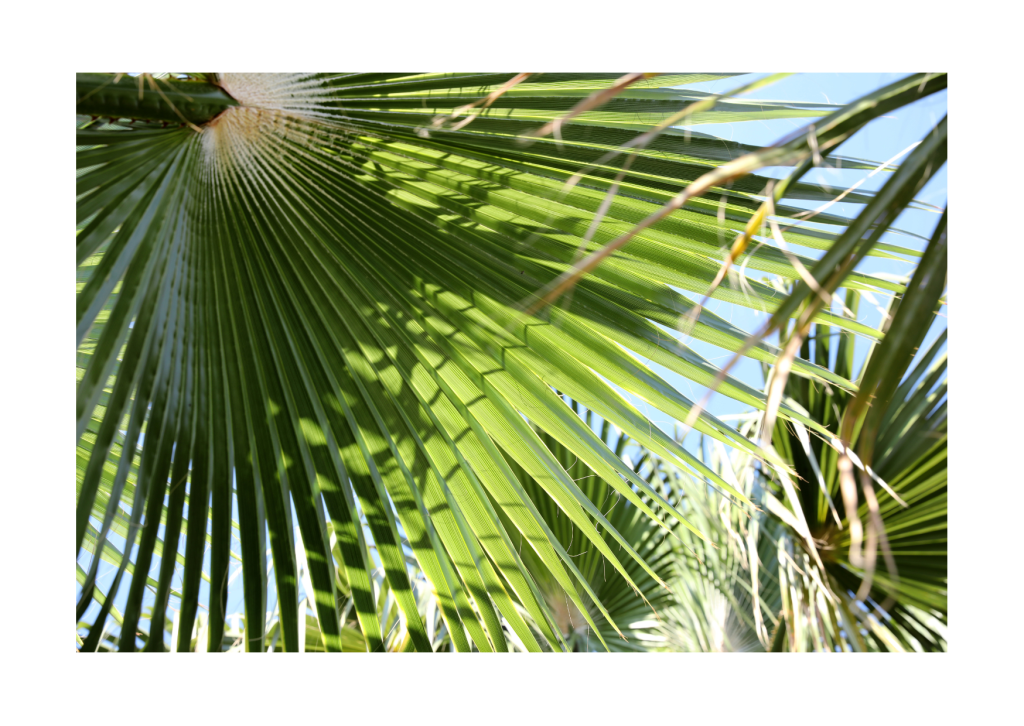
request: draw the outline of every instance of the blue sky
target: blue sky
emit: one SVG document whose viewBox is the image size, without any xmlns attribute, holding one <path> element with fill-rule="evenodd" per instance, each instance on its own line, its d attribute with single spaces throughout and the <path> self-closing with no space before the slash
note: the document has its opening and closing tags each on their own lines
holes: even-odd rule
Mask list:
<svg viewBox="0 0 1024 726">
<path fill-rule="evenodd" d="M 878 162 L 886 161 L 920 139 L 946 112 L 946 91 L 942 92 L 874 121 L 838 149 L 837 154 Z M 795 75 L 747 95 L 743 98 L 844 104 L 907 74 L 863 73 L 830 73 Z M 759 145 L 772 143 L 794 129 L 806 125 L 807 119 L 778 119 L 780 120 L 693 126 L 694 130 L 741 142 Z M 764 314 L 713 300 L 707 307 L 746 331 L 752 331 L 765 321 Z M 829 185 L 838 193 L 865 177 L 868 172 L 845 169 L 817 169 L 805 179 Z M 929 211 L 907 210 L 894 225 L 925 237 L 930 236 L 940 215 Z M 916 198 L 940 208 L 946 206 L 947 176 L 943 167 Z M 707 389 L 654 365 L 653 369 L 694 402 L 702 399 Z M 914 267 L 908 263 L 870 258 L 859 269 L 866 272 L 908 275 Z M 697 90 L 716 93 L 730 91 L 758 76 L 750 75 L 685 86 Z M 749 411 L 748 407 L 718 394 L 712 398 L 707 410 L 720 417 Z M 733 369 L 733 375 L 760 389 L 763 383 L 759 365 L 746 360 Z M 693 340 L 692 347 L 717 365 L 724 365 L 731 356 L 710 345 Z M 241 576 L 235 578 L 229 589 L 227 613 L 242 612 Z M 862 300 L 859 320 L 876 327 L 882 315 L 869 300 Z M 99 589 L 107 590 L 117 567 L 103 561 L 99 567 Z M 922 250 L 924 241 L 889 233 L 882 240 Z M 945 317 L 937 318 L 923 345 L 927 348 L 946 325 Z M 860 205 L 837 203 L 830 211 L 852 216 L 860 210 Z M 652 411 L 654 423 L 671 432 L 676 421 Z M 861 189 L 878 189 L 887 178 L 884 172 L 867 181 Z M 123 582 L 115 603 L 122 612 L 127 598 L 128 586 Z M 100 607 L 93 602 L 82 620 L 92 623 Z M 789 169 L 765 169 L 762 175 L 783 177 Z M 867 352 L 867 345 L 862 342 L 857 349 L 858 365 Z M 204 581 L 199 601 L 205 605 L 208 601 L 208 589 Z M 268 609 L 274 608 L 273 580 L 271 575 Z M 155 556 L 150 575 L 157 577 L 160 559 Z M 78 562 L 87 570 L 91 559 L 85 552 Z M 685 446 L 696 450 L 696 436 L 689 436 Z M 812 257 L 821 253 L 797 247 L 797 251 Z M 114 535 L 110 540 L 121 549 L 125 541 Z M 177 599 L 172 596 L 169 614 L 177 607 Z M 875 295 L 880 305 L 886 303 L 884 295 Z M 232 576 L 240 566 L 232 560 Z M 180 578 L 175 578 L 175 590 L 180 586 Z M 642 412 L 644 404 L 633 399 Z M 152 603 L 151 592 L 145 604 Z M 807 203 L 809 209 L 818 205 Z"/>
</svg>

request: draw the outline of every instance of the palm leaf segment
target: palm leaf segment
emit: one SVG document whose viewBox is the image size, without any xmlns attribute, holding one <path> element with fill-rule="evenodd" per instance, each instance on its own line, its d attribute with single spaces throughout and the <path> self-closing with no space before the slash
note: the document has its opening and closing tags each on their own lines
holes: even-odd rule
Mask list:
<svg viewBox="0 0 1024 726">
<path fill-rule="evenodd" d="M 564 391 L 680 469 L 744 500 L 744 496 L 650 422 L 616 387 L 681 420 L 694 405 L 633 355 L 707 385 L 718 369 L 669 335 L 695 307 L 678 289 L 704 294 L 720 265 L 722 232 L 742 230 L 756 209 L 764 180 L 746 177 L 646 231 L 577 286 L 570 301 L 530 319 L 518 314 L 523 302 L 575 262 L 654 210 L 681 186 L 747 148 L 700 135 L 669 131 L 636 156 L 600 224 L 589 230 L 619 167 L 597 163 L 605 153 L 700 95 L 668 88 L 708 76 L 668 76 L 626 93 L 561 130 L 561 138 L 522 143 L 521 134 L 563 114 L 594 90 L 614 83 L 613 75 L 543 75 L 508 91 L 468 125 L 453 123 L 453 111 L 504 85 L 512 75 L 222 75 L 212 84 L 164 81 L 165 90 L 137 87 L 138 96 L 163 111 L 136 110 L 134 78 L 81 77 L 80 110 L 113 117 L 80 121 L 78 132 L 78 494 L 76 548 L 108 553 L 110 531 L 125 539 L 118 570 L 85 646 L 95 648 L 125 573 L 132 575 L 121 628 L 136 632 L 147 587 L 156 592 L 151 622 L 164 623 L 176 567 L 181 567 L 181 645 L 187 645 L 199 603 L 200 580 L 209 579 L 209 643 L 222 643 L 229 560 L 242 560 L 246 619 L 262 623 L 267 601 L 266 551 L 271 553 L 284 649 L 295 650 L 300 639 L 295 531 L 307 556 L 310 596 L 327 649 L 342 649 L 335 570 L 336 551 L 368 649 L 382 644 L 370 574 L 381 567 L 417 649 L 429 649 L 405 568 L 404 540 L 429 579 L 456 649 L 505 650 L 502 618 L 532 651 L 541 646 L 516 607 L 524 609 L 549 647 L 563 647 L 556 620 L 519 554 L 521 537 L 582 614 L 589 612 L 572 583 L 585 582 L 504 457 L 530 476 L 626 582 L 635 586 L 629 563 L 660 580 L 632 545 L 618 534 L 541 439 L 534 425 L 580 459 L 647 516 L 669 521 L 683 516 L 608 448 L 551 390 Z M 826 107 L 729 101 L 690 122 L 822 115 Z M 715 298 L 771 311 L 781 293 L 745 278 L 716 288 Z M 704 309 L 692 329 L 694 337 L 735 351 L 746 334 Z M 746 267 L 793 279 L 798 275 L 787 258 L 769 245 L 748 254 Z M 748 439 L 705 412 L 696 428 L 726 444 L 760 455 Z M 809 361 L 797 360 L 795 371 L 852 390 L 851 382 Z M 763 394 L 727 377 L 720 391 L 763 409 Z M 807 229 L 791 239 L 812 248 L 827 248 L 835 235 Z M 853 321 L 822 312 L 817 319 L 845 330 L 874 334 Z M 902 290 L 890 282 L 853 274 L 847 284 Z M 769 364 L 778 351 L 762 342 L 746 354 Z M 814 185 L 793 184 L 793 198 L 826 198 Z M 95 592 L 93 566 L 79 601 L 80 618 Z M 153 627 L 146 649 L 163 650 L 163 627 Z M 253 631 L 245 647 L 264 648 L 263 633 Z M 571 189 L 564 183 L 585 164 L 592 165 Z M 191 125 L 163 129 L 176 116 Z M 369 555 L 363 520 L 377 553 Z"/>
<path fill-rule="evenodd" d="M 640 554 L 646 567 L 634 559 L 623 563 L 631 581 L 609 566 L 601 552 L 545 494 L 544 487 L 511 459 L 509 465 L 531 498 L 551 536 L 563 547 L 576 567 L 572 582 L 581 593 L 587 611 L 583 612 L 570 600 L 556 579 L 528 547 L 521 550 L 523 561 L 540 589 L 569 648 L 576 651 L 599 650 L 602 645 L 613 651 L 645 650 L 664 646 L 664 639 L 657 631 L 659 614 L 672 603 L 671 591 L 658 583 L 671 583 L 677 574 L 679 559 L 676 545 L 680 522 L 661 522 L 646 515 L 641 508 L 626 499 L 569 450 L 544 432 L 537 433 L 583 492 L 601 511 L 611 527 L 599 533 L 607 545 L 614 547 L 623 539 Z M 680 510 L 678 473 L 625 434 L 616 431 L 606 419 L 600 424 L 601 439 L 651 487 Z M 589 426 L 598 424 L 592 411 L 582 411 L 577 401 L 568 402 Z M 647 506 L 654 506 L 650 496 L 640 497 Z"/>
</svg>

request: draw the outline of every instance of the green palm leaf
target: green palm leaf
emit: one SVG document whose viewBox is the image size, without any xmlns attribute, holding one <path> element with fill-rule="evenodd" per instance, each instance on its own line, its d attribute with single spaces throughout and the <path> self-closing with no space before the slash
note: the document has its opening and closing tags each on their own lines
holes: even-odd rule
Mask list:
<svg viewBox="0 0 1024 726">
<path fill-rule="evenodd" d="M 566 646 L 555 614 L 535 574 L 537 562 L 588 618 L 587 596 L 614 632 L 616 623 L 539 509 L 554 505 L 626 585 L 659 580 L 655 552 L 636 546 L 627 522 L 605 519 L 591 490 L 578 486 L 562 461 L 570 452 L 646 516 L 700 528 L 613 452 L 551 389 L 565 392 L 678 469 L 746 501 L 746 496 L 654 425 L 618 388 L 681 421 L 695 404 L 634 357 L 642 354 L 700 383 L 723 376 L 711 363 L 662 332 L 679 329 L 695 305 L 677 290 L 706 293 L 724 257 L 720 236 L 740 233 L 755 214 L 767 179 L 744 175 L 641 233 L 576 286 L 572 299 L 531 318 L 519 312 L 540 290 L 665 203 L 674 192 L 748 149 L 700 135 L 665 132 L 625 167 L 602 158 L 681 107 L 707 97 L 670 88 L 708 76 L 668 76 L 644 82 L 566 125 L 560 138 L 524 140 L 524 134 L 565 113 L 617 75 L 539 74 L 504 94 L 464 126 L 450 118 L 462 107 L 504 87 L 514 74 L 221 74 L 211 82 L 88 75 L 79 78 L 79 113 L 78 131 L 77 442 L 79 453 L 76 548 L 106 553 L 110 531 L 124 537 L 124 548 L 107 553 L 119 568 L 83 648 L 97 649 L 124 573 L 156 573 L 152 623 L 165 623 L 169 596 L 180 598 L 177 649 L 189 648 L 204 575 L 209 581 L 207 648 L 219 651 L 224 641 L 228 562 L 240 558 L 246 622 L 264 623 L 271 576 L 280 614 L 274 632 L 246 628 L 244 649 L 297 649 L 310 638 L 299 583 L 313 609 L 324 650 L 353 646 L 340 611 L 350 600 L 366 649 L 382 648 L 392 621 L 378 610 L 372 583 L 378 566 L 412 648 L 432 650 L 406 557 L 410 553 L 433 589 L 441 619 L 456 649 L 506 650 L 501 618 L 528 650 Z M 823 149 L 896 104 L 944 87 L 944 77 L 909 81 L 824 126 Z M 693 122 L 825 116 L 832 107 L 727 99 L 692 117 Z M 769 311 L 778 311 L 783 295 L 765 284 L 746 278 L 714 289 L 714 298 Z M 693 321 L 692 335 L 735 352 L 748 335 L 705 309 Z M 766 453 L 725 423 L 704 412 L 694 425 L 709 437 L 758 457 Z M 121 632 L 139 632 L 148 590 L 142 577 L 130 577 Z M 769 245 L 749 253 L 749 268 L 797 279 L 791 259 Z M 798 374 L 855 390 L 847 376 L 805 359 L 793 365 Z M 764 394 L 725 376 L 722 393 L 763 409 Z M 847 238 L 825 231 L 795 231 L 792 241 L 823 250 Z M 815 322 L 878 337 L 855 320 L 822 311 Z M 792 199 L 829 199 L 824 189 L 794 179 L 785 192 Z M 900 292 L 902 287 L 868 275 L 852 275 L 849 285 Z M 83 580 L 79 617 L 96 595 L 94 566 Z M 760 341 L 744 354 L 770 364 L 779 350 Z M 150 626 L 145 649 L 164 650 L 164 627 Z M 790 143 L 780 164 L 810 153 Z M 788 406 L 780 416 L 817 425 Z M 571 190 L 564 183 L 584 165 L 591 165 Z M 602 201 L 615 184 L 620 193 L 602 213 Z M 178 556 L 183 569 L 180 590 L 172 589 Z M 119 640 L 122 651 L 138 647 L 131 637 Z"/>
</svg>

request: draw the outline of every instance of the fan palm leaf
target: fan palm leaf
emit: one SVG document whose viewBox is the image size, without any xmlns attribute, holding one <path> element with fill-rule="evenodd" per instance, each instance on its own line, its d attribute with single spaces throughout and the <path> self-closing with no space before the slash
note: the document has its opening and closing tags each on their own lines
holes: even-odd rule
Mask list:
<svg viewBox="0 0 1024 726">
<path fill-rule="evenodd" d="M 519 551 L 520 537 L 581 614 L 590 614 L 575 586 L 587 583 L 516 476 L 528 475 L 624 581 L 636 588 L 636 572 L 662 580 L 646 558 L 573 480 L 542 435 L 563 446 L 648 517 L 688 524 L 684 515 L 613 452 L 551 389 L 565 392 L 677 467 L 745 501 L 747 497 L 651 423 L 617 388 L 681 420 L 695 405 L 632 355 L 641 354 L 699 383 L 722 379 L 722 393 L 764 409 L 764 394 L 732 378 L 666 333 L 693 313 L 693 336 L 770 364 L 780 352 L 764 341 L 744 346 L 748 335 L 678 292 L 708 293 L 723 258 L 721 235 L 741 233 L 756 215 L 767 180 L 745 173 L 684 209 L 649 227 L 574 286 L 572 298 L 531 317 L 520 313 L 539 291 L 663 206 L 675 191 L 752 149 L 697 134 L 666 131 L 620 166 L 603 159 L 637 134 L 707 95 L 671 88 L 708 75 L 664 76 L 627 89 L 599 109 L 579 115 L 554 138 L 522 138 L 619 78 L 613 74 L 537 74 L 511 87 L 514 74 L 220 74 L 199 81 L 88 75 L 79 77 L 77 244 L 78 453 L 76 549 L 98 553 L 83 580 L 78 615 L 97 599 L 95 563 L 109 556 L 119 567 L 84 644 L 96 649 L 126 572 L 130 577 L 120 631 L 137 633 L 152 586 L 151 623 L 165 623 L 171 594 L 181 601 L 177 649 L 189 648 L 204 578 L 208 580 L 207 647 L 219 650 L 224 638 L 229 560 L 240 559 L 246 622 L 264 622 L 268 599 L 268 552 L 279 611 L 278 648 L 297 650 L 305 632 L 299 594 L 302 569 L 325 650 L 345 649 L 338 582 L 344 579 L 366 648 L 378 650 L 389 636 L 374 598 L 372 574 L 379 564 L 413 648 L 432 650 L 405 559 L 410 553 L 432 587 L 455 649 L 506 650 L 502 619 L 528 650 L 565 647 L 555 616 Z M 944 87 L 944 76 L 895 83 L 867 105 L 833 112 L 815 138 L 825 151 L 884 110 Z M 689 118 L 690 123 L 827 115 L 831 107 L 726 99 Z M 783 296 L 770 285 L 729 279 L 709 292 L 715 299 L 777 312 Z M 693 422 L 700 432 L 755 456 L 773 456 L 706 411 Z M 746 266 L 797 280 L 793 259 L 768 245 L 746 253 Z M 795 372 L 852 391 L 856 385 L 826 366 L 800 358 Z M 847 240 L 836 229 L 792 231 L 793 241 L 822 250 Z M 853 319 L 818 309 L 812 320 L 861 335 L 879 335 Z M 809 154 L 808 141 L 797 139 L 757 163 L 797 163 Z M 794 179 L 785 189 L 789 199 L 828 199 L 824 189 Z M 848 271 L 849 285 L 903 292 L 893 282 Z M 468 123 L 457 121 L 465 106 L 491 94 L 494 100 Z M 265 650 L 267 633 L 249 627 L 243 648 Z M 151 626 L 145 649 L 164 650 L 164 627 Z M 786 405 L 780 417 L 819 425 Z M 120 650 L 138 648 L 135 638 L 120 637 Z M 795 214 L 780 196 L 776 212 Z M 863 254 L 892 252 L 874 243 Z M 124 537 L 120 552 L 107 538 Z"/>
</svg>

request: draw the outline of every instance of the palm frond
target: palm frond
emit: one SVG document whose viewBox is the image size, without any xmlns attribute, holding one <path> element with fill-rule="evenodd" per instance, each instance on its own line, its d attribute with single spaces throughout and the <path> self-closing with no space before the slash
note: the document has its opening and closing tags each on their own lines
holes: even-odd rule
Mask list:
<svg viewBox="0 0 1024 726">
<path fill-rule="evenodd" d="M 523 139 L 527 132 L 567 112 L 589 94 L 614 83 L 618 74 L 537 74 L 507 91 L 460 129 L 447 122 L 458 109 L 506 85 L 516 74 L 222 74 L 206 80 L 86 76 L 80 79 L 77 166 L 78 361 L 76 553 L 88 549 L 118 566 L 112 586 L 100 593 L 93 564 L 82 581 L 78 615 L 103 598 L 83 649 L 99 648 L 126 572 L 128 593 L 120 624 L 119 649 L 164 650 L 169 599 L 179 600 L 175 648 L 189 649 L 203 591 L 207 649 L 220 650 L 225 640 L 228 563 L 240 558 L 246 622 L 265 623 L 271 577 L 278 610 L 276 629 L 245 628 L 244 650 L 296 650 L 310 642 L 304 603 L 312 605 L 324 650 L 353 647 L 340 603 L 349 600 L 366 649 L 387 647 L 394 615 L 410 648 L 433 650 L 408 556 L 429 581 L 446 630 L 456 650 L 507 650 L 504 625 L 527 650 L 566 647 L 558 617 L 519 548 L 520 541 L 586 617 L 588 596 L 614 631 L 617 627 L 583 572 L 523 489 L 528 475 L 625 583 L 642 590 L 640 572 L 657 583 L 657 553 L 635 544 L 626 521 L 608 520 L 562 462 L 569 451 L 645 515 L 690 524 L 689 517 L 625 463 L 554 392 L 564 392 L 682 471 L 746 502 L 747 496 L 656 426 L 619 389 L 682 421 L 695 404 L 633 356 L 642 354 L 699 383 L 723 379 L 722 393 L 764 408 L 764 394 L 728 376 L 664 330 L 679 331 L 695 304 L 678 290 L 705 295 L 725 256 L 720 236 L 741 232 L 757 212 L 768 180 L 748 173 L 649 227 L 577 285 L 571 298 L 535 317 L 521 314 L 540 289 L 665 204 L 678 189 L 752 149 L 697 134 L 666 131 L 624 168 L 600 159 L 685 105 L 708 97 L 671 88 L 706 75 L 670 75 L 643 82 L 565 126 L 560 138 Z M 828 116 L 822 139 L 833 145 L 887 109 L 944 87 L 944 77 L 909 80 L 882 100 L 841 113 L 821 105 L 722 100 L 687 122 Z M 778 289 L 746 277 L 727 280 L 713 298 L 791 316 Z M 734 352 L 749 335 L 705 309 L 693 320 L 692 336 Z M 759 458 L 769 455 L 747 437 L 705 411 L 693 423 L 706 436 Z M 853 225 L 857 234 L 796 230 L 789 237 L 808 248 L 833 250 L 883 227 Z M 791 259 L 766 244 L 748 252 L 747 267 L 798 280 Z M 805 357 L 793 364 L 798 374 L 853 391 L 849 377 Z M 871 338 L 879 334 L 849 317 L 817 309 L 810 320 Z M 794 179 L 785 189 L 789 200 L 830 200 L 823 188 Z M 901 292 L 899 284 L 849 270 L 850 285 Z M 757 341 L 743 353 L 766 364 L 777 360 L 778 348 Z M 382 613 L 373 574 L 379 569 L 395 608 Z M 817 425 L 794 407 L 784 407 L 780 419 Z M 867 243 L 857 254 L 888 254 L 884 247 Z M 565 183 L 585 164 L 592 166 L 571 189 Z M 778 214 L 796 213 L 779 197 Z"/>
</svg>

